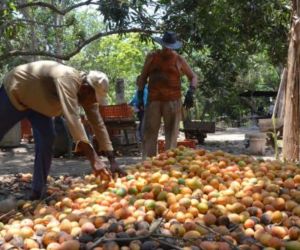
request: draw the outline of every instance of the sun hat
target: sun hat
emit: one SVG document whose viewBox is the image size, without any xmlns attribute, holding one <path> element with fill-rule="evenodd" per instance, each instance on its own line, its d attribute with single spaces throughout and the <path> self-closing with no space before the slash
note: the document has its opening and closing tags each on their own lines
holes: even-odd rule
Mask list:
<svg viewBox="0 0 300 250">
<path fill-rule="evenodd" d="M 182 44 L 181 42 L 177 40 L 177 36 L 175 32 L 170 31 L 166 31 L 161 39 L 161 37 L 153 37 L 153 39 L 164 47 L 172 49 L 177 49 L 181 48 Z"/>
<path fill-rule="evenodd" d="M 105 73 L 98 71 L 91 71 L 86 75 L 86 79 L 87 83 L 95 89 L 96 96 L 98 101 L 101 100 L 106 97 L 109 90 L 109 81 L 107 76 Z"/>
</svg>

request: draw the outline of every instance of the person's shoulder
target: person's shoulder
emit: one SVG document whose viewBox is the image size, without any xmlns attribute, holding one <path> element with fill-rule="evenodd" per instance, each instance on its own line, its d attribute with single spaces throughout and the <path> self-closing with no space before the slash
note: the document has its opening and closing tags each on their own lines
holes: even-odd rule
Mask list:
<svg viewBox="0 0 300 250">
<path fill-rule="evenodd" d="M 148 52 L 147 57 L 148 58 L 150 58 L 154 57 L 160 53 L 160 50 L 155 50 Z"/>
<path fill-rule="evenodd" d="M 152 62 L 153 59 L 158 56 L 158 51 L 157 50 L 155 51 L 150 51 L 147 55 L 145 60 L 147 64 L 148 63 Z"/>
<path fill-rule="evenodd" d="M 177 60 L 179 64 L 187 64 L 187 61 L 186 60 L 182 55 L 178 54 L 177 55 Z"/>
<path fill-rule="evenodd" d="M 181 55 L 174 51 L 174 53 L 177 57 L 178 60 L 185 61 L 185 58 Z"/>
</svg>

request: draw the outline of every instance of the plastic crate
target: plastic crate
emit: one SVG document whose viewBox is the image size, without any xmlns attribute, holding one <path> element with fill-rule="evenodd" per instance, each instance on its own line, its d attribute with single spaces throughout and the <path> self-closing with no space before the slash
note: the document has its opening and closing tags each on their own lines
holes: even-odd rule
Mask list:
<svg viewBox="0 0 300 250">
<path fill-rule="evenodd" d="M 177 143 L 177 146 L 182 146 L 180 145 L 191 148 L 195 148 L 196 146 L 196 140 L 190 139 L 186 139 L 182 141 L 178 141 Z M 161 153 L 165 151 L 165 140 L 158 140 L 158 152 Z"/>
<path fill-rule="evenodd" d="M 216 129 L 215 126 L 215 122 L 211 122 L 195 121 L 190 121 L 188 120 L 183 122 L 185 131 L 186 130 L 195 130 L 200 131 L 204 133 L 214 133 Z"/>
<path fill-rule="evenodd" d="M 114 105 L 100 106 L 100 113 L 103 119 L 106 120 L 118 120 L 120 119 L 125 120 L 129 120 L 134 118 L 134 113 L 132 107 L 127 104 L 121 104 L 117 105 Z"/>
<path fill-rule="evenodd" d="M 21 138 L 26 140 L 31 141 L 33 137 L 32 127 L 30 122 L 26 119 L 22 119 L 20 123 L 21 127 Z"/>
</svg>

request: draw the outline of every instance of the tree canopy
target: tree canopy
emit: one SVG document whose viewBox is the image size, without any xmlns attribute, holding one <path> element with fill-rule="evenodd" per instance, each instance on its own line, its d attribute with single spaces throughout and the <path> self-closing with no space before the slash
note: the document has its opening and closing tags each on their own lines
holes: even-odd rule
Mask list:
<svg viewBox="0 0 300 250">
<path fill-rule="evenodd" d="M 40 1 L 18 0 L 8 0 L 0 3 L 0 65 L 3 72 L 20 63 L 44 58 L 68 62 L 73 65 L 87 70 L 93 67 L 101 68 L 108 73 L 113 80 L 121 76 L 130 82 L 130 94 L 134 88 L 134 80 L 142 66 L 146 53 L 154 47 L 150 40 L 151 36 L 160 34 L 166 30 L 174 30 L 183 42 L 184 46 L 179 52 L 185 56 L 192 67 L 199 76 L 200 86 L 197 94 L 200 105 L 196 111 L 198 115 L 208 113 L 212 117 L 225 113 L 233 117 L 239 116 L 241 108 L 238 93 L 253 88 L 277 89 L 281 70 L 286 63 L 289 27 L 291 22 L 291 12 L 290 1 L 286 0 L 184 0 L 63 0 L 46 0 Z"/>
</svg>

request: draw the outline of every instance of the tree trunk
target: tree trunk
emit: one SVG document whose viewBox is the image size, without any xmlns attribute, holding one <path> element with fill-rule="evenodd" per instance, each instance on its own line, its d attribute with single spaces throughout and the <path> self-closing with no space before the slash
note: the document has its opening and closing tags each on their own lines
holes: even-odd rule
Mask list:
<svg viewBox="0 0 300 250">
<path fill-rule="evenodd" d="M 288 160 L 295 161 L 299 160 L 299 98 L 299 77 L 300 69 L 299 65 L 300 47 L 300 19 L 299 14 L 300 0 L 293 0 L 293 20 L 290 34 L 291 34 L 289 47 L 288 52 L 288 58 L 287 67 L 288 71 L 287 76 L 286 97 L 285 108 L 284 124 L 283 135 L 283 155 L 284 159 Z"/>
</svg>

